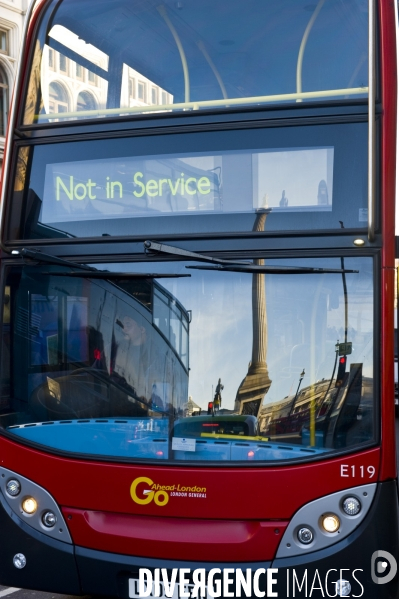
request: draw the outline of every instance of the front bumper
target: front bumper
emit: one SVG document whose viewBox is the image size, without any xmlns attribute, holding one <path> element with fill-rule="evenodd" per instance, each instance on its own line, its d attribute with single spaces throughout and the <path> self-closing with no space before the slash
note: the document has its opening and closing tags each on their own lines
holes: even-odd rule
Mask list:
<svg viewBox="0 0 399 599">
<path fill-rule="evenodd" d="M 364 597 L 368 599 L 397 599 L 399 595 L 398 573 L 389 581 L 390 564 L 382 574 L 378 570 L 379 557 L 373 563 L 374 582 L 372 576 L 372 556 L 377 551 L 386 551 L 394 558 L 399 556 L 399 542 L 398 496 L 396 480 L 378 484 L 374 501 L 366 518 L 352 534 L 329 548 L 294 558 L 252 563 L 224 563 L 222 554 L 219 563 L 171 561 L 127 556 L 88 549 L 54 540 L 35 530 L 19 519 L 8 507 L 1 495 L 0 524 L 2 539 L 0 546 L 0 584 L 9 586 L 27 588 L 75 595 L 98 594 L 128 599 L 129 595 L 129 578 L 138 578 L 140 568 L 165 568 L 170 571 L 174 568 L 186 568 L 192 570 L 203 567 L 207 572 L 212 568 L 239 568 L 245 571 L 248 567 L 252 570 L 273 568 L 277 570 L 273 575 L 275 582 L 270 591 L 278 595 L 268 595 L 265 575 L 260 575 L 259 588 L 265 591 L 265 596 L 290 597 L 320 597 L 337 596 L 334 582 L 341 578 L 350 582 L 352 589 L 350 596 Z M 21 570 L 15 569 L 12 558 L 17 552 L 26 555 L 27 565 Z M 235 589 L 234 583 L 229 590 Z"/>
</svg>

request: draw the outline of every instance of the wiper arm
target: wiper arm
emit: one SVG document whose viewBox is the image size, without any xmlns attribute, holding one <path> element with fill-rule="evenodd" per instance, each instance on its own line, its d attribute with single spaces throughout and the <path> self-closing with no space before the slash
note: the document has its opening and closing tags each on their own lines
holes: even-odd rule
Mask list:
<svg viewBox="0 0 399 599">
<path fill-rule="evenodd" d="M 87 277 L 93 279 L 139 279 L 172 278 L 192 277 L 190 274 L 159 273 L 124 272 L 92 271 L 86 273 L 73 271 L 61 272 L 43 272 L 42 275 L 57 276 L 80 277 Z"/>
<path fill-rule="evenodd" d="M 20 250 L 14 250 L 12 253 L 15 255 L 19 255 L 24 258 L 28 258 L 35 261 L 64 266 L 90 271 L 98 272 L 97 269 L 92 267 L 56 257 L 39 251 L 23 248 Z"/>
<path fill-rule="evenodd" d="M 22 257 L 26 257 L 30 259 L 48 264 L 53 264 L 88 271 L 87 274 L 90 278 L 103 279 L 126 279 L 171 278 L 191 277 L 191 274 L 155 273 L 114 272 L 105 271 L 101 271 L 93 267 L 86 265 L 81 265 L 75 262 L 59 258 L 34 250 L 24 248 L 18 252 Z M 68 271 L 63 272 L 43 272 L 42 275 L 80 277 L 85 276 L 86 272 Z"/>
<path fill-rule="evenodd" d="M 145 241 L 144 246 L 145 252 L 150 251 L 156 253 L 163 253 L 178 256 L 182 258 L 188 258 L 192 260 L 208 262 L 220 265 L 251 265 L 251 263 L 247 261 L 236 260 L 228 260 L 211 257 L 195 252 L 191 252 L 183 249 L 152 241 Z"/>
<path fill-rule="evenodd" d="M 270 266 L 254 264 L 247 261 L 220 259 L 189 251 L 152 241 L 145 241 L 144 244 L 145 251 L 151 251 L 155 253 L 164 253 L 178 256 L 198 261 L 211 262 L 217 266 L 204 266 L 200 265 L 186 266 L 187 269 L 208 270 L 266 274 L 323 274 L 327 273 L 331 274 L 354 273 L 358 273 L 358 270 L 333 269 L 312 267 L 278 266 Z"/>
<path fill-rule="evenodd" d="M 200 265 L 186 266 L 187 269 L 209 270 L 223 272 L 240 272 L 247 273 L 270 274 L 331 274 L 354 273 L 358 273 L 358 270 L 333 269 L 329 268 L 307 267 L 283 266 L 272 266 L 252 264 L 241 265 L 233 263 L 230 265 L 210 266 Z"/>
</svg>

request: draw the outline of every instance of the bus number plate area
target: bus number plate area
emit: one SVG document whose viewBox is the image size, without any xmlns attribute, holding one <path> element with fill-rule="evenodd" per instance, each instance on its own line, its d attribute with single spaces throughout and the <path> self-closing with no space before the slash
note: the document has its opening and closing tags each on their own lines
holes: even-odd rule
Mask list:
<svg viewBox="0 0 399 599">
<path fill-rule="evenodd" d="M 138 599 L 143 596 L 139 592 L 139 580 L 134 578 L 129 578 L 129 599 Z M 171 599 L 165 593 L 165 587 L 161 582 L 159 585 L 160 592 L 157 596 L 161 599 Z M 172 599 L 180 599 L 179 590 L 180 585 L 176 582 L 174 586 L 174 590 Z M 184 587 L 184 593 L 191 596 L 191 592 L 194 586 L 193 584 L 185 584 Z M 152 591 L 148 597 L 152 598 L 156 596 L 155 594 L 155 590 L 154 585 Z M 208 599 L 208 593 L 206 593 L 205 599 Z"/>
</svg>

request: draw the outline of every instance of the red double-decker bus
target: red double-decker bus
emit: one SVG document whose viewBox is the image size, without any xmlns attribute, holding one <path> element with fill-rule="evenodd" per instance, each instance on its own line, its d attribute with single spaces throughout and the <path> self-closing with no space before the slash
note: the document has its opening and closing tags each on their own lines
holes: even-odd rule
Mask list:
<svg viewBox="0 0 399 599">
<path fill-rule="evenodd" d="M 394 212 L 396 100 L 395 18 L 393 2 L 320 0 L 312 5 L 295 0 L 263 1 L 46 0 L 34 3 L 29 16 L 7 139 L 1 203 L 0 488 L 0 584 L 62 593 L 139 597 L 139 570 L 176 569 L 233 572 L 228 596 L 240 596 L 233 578 L 238 569 L 254 574 L 253 596 L 334 596 L 397 597 L 398 513 L 394 427 Z M 268 570 L 275 576 L 271 592 L 266 583 Z M 207 595 L 218 596 L 218 588 L 208 584 Z"/>
</svg>

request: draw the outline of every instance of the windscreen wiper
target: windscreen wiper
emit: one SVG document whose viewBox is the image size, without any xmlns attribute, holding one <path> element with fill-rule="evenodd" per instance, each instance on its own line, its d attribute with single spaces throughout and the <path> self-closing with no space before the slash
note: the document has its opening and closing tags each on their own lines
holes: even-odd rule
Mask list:
<svg viewBox="0 0 399 599">
<path fill-rule="evenodd" d="M 176 278 L 191 277 L 191 274 L 157 273 L 111 272 L 107 271 L 101 271 L 93 267 L 86 265 L 82 265 L 75 262 L 59 258 L 34 250 L 24 248 L 18 251 L 18 255 L 37 261 L 72 268 L 77 268 L 87 272 L 87 276 L 93 279 L 137 279 L 160 278 Z M 56 276 L 61 276 L 80 277 L 85 276 L 85 272 L 73 270 L 74 271 L 46 272 L 42 272 L 43 275 Z"/>
<path fill-rule="evenodd" d="M 191 252 L 183 249 L 152 241 L 147 240 L 144 243 L 145 252 L 162 253 L 178 256 L 184 258 L 188 258 L 192 260 L 209 262 L 220 265 L 230 265 L 235 264 L 248 266 L 252 264 L 247 261 L 238 261 L 221 259 L 208 256 L 195 252 Z"/>
<path fill-rule="evenodd" d="M 221 259 L 208 256 L 195 252 L 191 252 L 183 249 L 152 241 L 144 241 L 144 248 L 146 252 L 150 251 L 156 253 L 164 253 L 190 259 L 191 260 L 207 262 L 215 264 L 215 266 L 200 265 L 186 266 L 187 269 L 207 270 L 225 272 L 223 271 L 248 273 L 269 274 L 327 274 L 358 273 L 358 270 L 339 269 L 312 267 L 278 266 L 271 266 L 256 264 L 246 261 Z"/>
<path fill-rule="evenodd" d="M 24 258 L 28 258 L 35 261 L 58 265 L 81 269 L 91 271 L 98 272 L 96 269 L 85 264 L 79 264 L 79 263 L 63 259 L 35 250 L 31 250 L 26 248 L 22 248 L 21 250 L 13 250 L 12 253 L 14 255 L 19 255 Z"/>
<path fill-rule="evenodd" d="M 190 266 L 186 266 L 187 269 L 208 270 L 214 271 L 229 272 L 255 273 L 262 274 L 331 274 L 354 273 L 358 273 L 358 270 L 349 270 L 313 267 L 278 266 L 272 266 L 253 264 L 248 264 L 247 266 L 243 266 L 233 263 L 232 265 L 214 266 L 196 265 Z"/>
<path fill-rule="evenodd" d="M 97 271 L 83 272 L 70 271 L 66 272 L 63 272 L 42 272 L 43 275 L 56 276 L 79 277 L 87 277 L 91 279 L 135 279 L 176 278 L 191 277 L 190 274 L 159 273 L 124 272 Z"/>
</svg>

